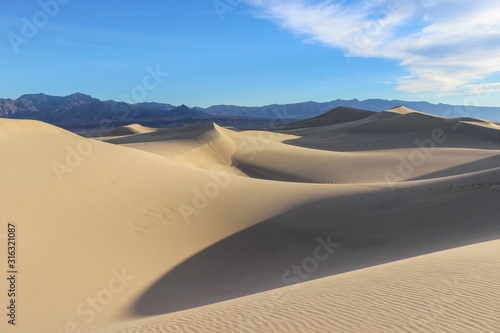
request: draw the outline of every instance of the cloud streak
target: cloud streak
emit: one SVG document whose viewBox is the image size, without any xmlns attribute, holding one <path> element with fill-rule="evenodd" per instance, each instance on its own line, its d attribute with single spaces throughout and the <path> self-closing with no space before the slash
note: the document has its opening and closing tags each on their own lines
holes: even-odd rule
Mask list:
<svg viewBox="0 0 500 333">
<path fill-rule="evenodd" d="M 500 83 L 485 83 L 483 84 L 476 84 L 466 85 L 465 88 L 469 89 L 472 95 L 473 94 L 486 94 L 494 92 L 500 92 Z"/>
<path fill-rule="evenodd" d="M 313 41 L 344 50 L 345 56 L 385 58 L 396 60 L 409 71 L 409 75 L 399 78 L 397 89 L 407 92 L 425 92 L 444 93 L 467 89 L 471 92 L 471 86 L 479 81 L 500 70 L 500 7 L 495 0 L 472 1 L 464 0 L 423 0 L 419 1 L 403 0 L 316 1 L 308 0 L 245 0 L 248 4 L 258 8 L 260 17 L 274 22 L 291 33 L 308 36 L 308 42 Z"/>
</svg>

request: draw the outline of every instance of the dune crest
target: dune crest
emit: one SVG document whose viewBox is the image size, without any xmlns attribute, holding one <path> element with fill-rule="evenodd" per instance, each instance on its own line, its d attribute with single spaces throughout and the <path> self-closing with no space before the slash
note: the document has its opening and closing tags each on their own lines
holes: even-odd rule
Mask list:
<svg viewBox="0 0 500 333">
<path fill-rule="evenodd" d="M 186 164 L 201 168 L 215 169 L 219 170 L 223 169 L 234 173 L 241 174 L 234 166 L 233 156 L 237 150 L 237 143 L 226 134 L 224 129 L 214 123 L 209 123 L 203 126 L 203 132 L 198 135 L 196 141 L 201 145 L 199 147 L 184 153 L 175 156 L 173 160 Z"/>
<path fill-rule="evenodd" d="M 417 113 L 422 114 L 429 115 L 431 114 L 428 114 L 414 110 L 411 109 L 403 106 L 399 106 L 386 110 L 386 112 L 391 112 L 401 114 Z"/>
<path fill-rule="evenodd" d="M 123 127 L 118 127 L 106 130 L 99 132 L 99 135 L 105 137 L 114 137 L 130 135 L 139 134 L 149 133 L 155 131 L 155 130 L 156 129 L 147 127 L 137 124 L 130 124 L 132 125 L 121 126 Z"/>
</svg>

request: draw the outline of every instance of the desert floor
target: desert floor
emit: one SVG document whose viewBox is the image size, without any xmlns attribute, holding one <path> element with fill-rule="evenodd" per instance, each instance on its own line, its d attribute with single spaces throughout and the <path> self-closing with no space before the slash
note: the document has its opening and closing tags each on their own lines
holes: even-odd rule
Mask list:
<svg viewBox="0 0 500 333">
<path fill-rule="evenodd" d="M 0 241 L 4 257 L 8 223 L 16 224 L 18 285 L 16 326 L 8 325 L 2 313 L 2 331 L 28 333 L 125 332 L 500 332 L 500 124 L 477 119 L 436 117 L 401 107 L 378 113 L 340 107 L 321 116 L 284 126 L 276 118 L 267 129 L 240 130 L 209 123 L 170 129 L 154 129 L 135 125 L 86 133 L 89 139 L 39 121 L 0 119 Z M 8 280 L 0 280 L 2 304 L 7 305 Z M 1 269 L 7 271 L 4 258 Z"/>
</svg>

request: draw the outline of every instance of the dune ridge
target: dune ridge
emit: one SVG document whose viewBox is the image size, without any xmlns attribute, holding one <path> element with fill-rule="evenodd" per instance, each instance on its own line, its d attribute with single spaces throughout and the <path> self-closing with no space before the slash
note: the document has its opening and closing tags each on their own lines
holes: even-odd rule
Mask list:
<svg viewBox="0 0 500 333">
<path fill-rule="evenodd" d="M 99 135 L 105 137 L 114 137 L 130 135 L 147 133 L 155 131 L 155 129 L 147 127 L 137 124 L 130 124 L 132 125 L 128 125 L 120 127 L 113 128 L 106 130 L 101 131 L 100 130 Z"/>
</svg>

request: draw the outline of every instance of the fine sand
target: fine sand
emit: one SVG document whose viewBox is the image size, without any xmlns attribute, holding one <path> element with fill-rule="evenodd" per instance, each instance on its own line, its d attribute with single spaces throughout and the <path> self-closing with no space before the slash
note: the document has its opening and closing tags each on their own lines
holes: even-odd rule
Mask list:
<svg viewBox="0 0 500 333">
<path fill-rule="evenodd" d="M 171 129 L 156 129 L 133 125 L 91 133 L 92 140 L 37 121 L 0 119 L 0 226 L 0 242 L 5 251 L 8 221 L 17 225 L 18 294 L 16 327 L 1 321 L 2 332 L 324 332 L 500 332 L 500 224 L 498 204 L 500 197 L 500 124 L 467 118 L 453 119 L 438 117 L 400 107 L 378 113 L 341 107 L 315 118 L 278 127 L 274 120 L 266 130 L 239 131 L 208 123 Z M 7 304 L 7 279 L 0 280 L 2 304 Z"/>
</svg>

